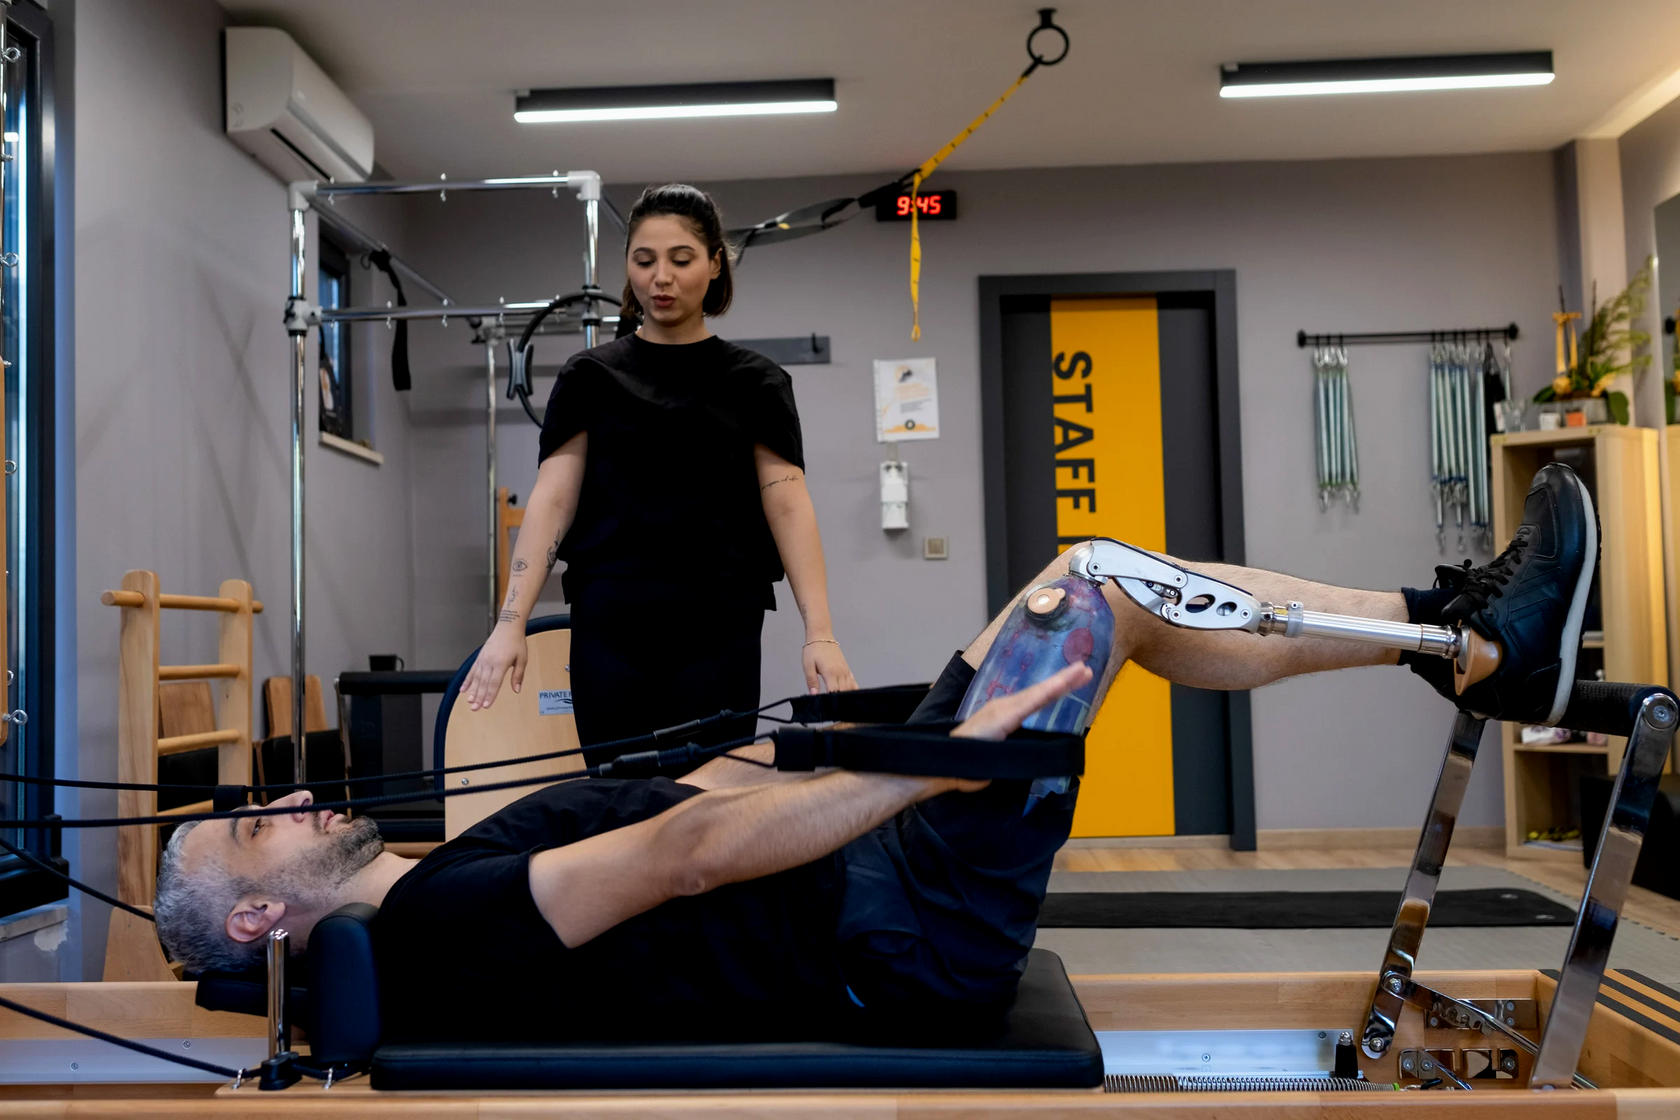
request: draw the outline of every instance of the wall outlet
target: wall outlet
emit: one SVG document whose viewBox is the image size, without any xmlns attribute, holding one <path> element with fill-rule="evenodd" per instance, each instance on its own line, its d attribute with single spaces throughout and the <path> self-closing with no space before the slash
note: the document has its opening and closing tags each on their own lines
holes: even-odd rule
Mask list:
<svg viewBox="0 0 1680 1120">
<path fill-rule="evenodd" d="M 948 538 L 941 536 L 931 536 L 923 538 L 923 555 L 925 560 L 943 560 L 948 559 Z"/>
</svg>

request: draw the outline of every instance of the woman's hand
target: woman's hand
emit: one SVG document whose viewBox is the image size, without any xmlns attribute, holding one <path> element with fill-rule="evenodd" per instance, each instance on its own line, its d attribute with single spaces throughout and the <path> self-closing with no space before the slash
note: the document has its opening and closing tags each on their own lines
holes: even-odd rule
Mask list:
<svg viewBox="0 0 1680 1120">
<path fill-rule="evenodd" d="M 511 671 L 513 692 L 520 693 L 527 661 L 527 645 L 522 625 L 499 623 L 481 648 L 461 691 L 471 711 L 489 707 L 498 694 L 504 678 Z"/>
<path fill-rule="evenodd" d="M 858 684 L 849 667 L 838 643 L 831 639 L 814 639 L 806 642 L 802 652 L 802 663 L 809 692 L 813 694 L 823 691 L 849 691 L 858 689 Z"/>
</svg>

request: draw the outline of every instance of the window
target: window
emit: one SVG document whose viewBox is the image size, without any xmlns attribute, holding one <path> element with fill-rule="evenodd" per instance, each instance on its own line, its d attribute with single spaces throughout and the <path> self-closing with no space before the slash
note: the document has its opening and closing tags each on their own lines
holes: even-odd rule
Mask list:
<svg viewBox="0 0 1680 1120">
<path fill-rule="evenodd" d="M 22 54 L 5 68 L 4 149 L 15 158 L 0 164 L 5 196 L 0 225 L 4 251 L 18 256 L 15 266 L 0 265 L 0 335 L 9 368 L 4 371 L 5 441 L 4 513 L 7 658 L 11 672 L 4 709 L 26 712 L 27 722 L 6 724 L 7 740 L 0 748 L 0 771 L 45 777 L 53 776 L 53 721 L 52 717 L 54 488 L 53 483 L 53 259 L 51 22 L 46 13 L 31 6 L 7 5 L 7 42 Z M 0 915 L 65 897 L 64 884 L 0 851 Z M 53 814 L 54 799 L 51 787 L 0 782 L 0 818 L 40 818 Z M 64 866 L 58 856 L 56 836 L 45 830 L 4 829 L 7 842 Z"/>
<path fill-rule="evenodd" d="M 319 329 L 320 431 L 348 441 L 355 439 L 354 429 L 350 332 L 348 324 L 333 322 L 322 324 Z M 323 308 L 344 308 L 350 306 L 350 272 L 346 252 L 323 236 L 319 242 L 318 301 Z"/>
</svg>

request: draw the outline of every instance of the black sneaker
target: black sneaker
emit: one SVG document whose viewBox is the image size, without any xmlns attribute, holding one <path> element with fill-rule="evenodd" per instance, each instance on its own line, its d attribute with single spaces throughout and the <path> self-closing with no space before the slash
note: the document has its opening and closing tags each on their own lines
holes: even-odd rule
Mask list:
<svg viewBox="0 0 1680 1120">
<path fill-rule="evenodd" d="M 1460 593 L 1441 610 L 1444 621 L 1462 623 L 1501 646 L 1501 663 L 1489 677 L 1455 697 L 1450 688 L 1443 691 L 1461 707 L 1496 719 L 1553 726 L 1562 716 L 1573 687 L 1583 616 L 1599 554 L 1599 526 L 1591 497 L 1573 470 L 1554 462 L 1538 471 L 1525 500 L 1523 520 L 1509 546 L 1485 567 L 1467 570 Z"/>
</svg>

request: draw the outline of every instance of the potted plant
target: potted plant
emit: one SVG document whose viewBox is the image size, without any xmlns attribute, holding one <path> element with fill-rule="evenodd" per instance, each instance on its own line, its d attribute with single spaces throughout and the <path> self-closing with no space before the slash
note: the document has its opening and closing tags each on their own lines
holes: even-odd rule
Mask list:
<svg viewBox="0 0 1680 1120">
<path fill-rule="evenodd" d="M 1624 374 L 1635 374 L 1650 365 L 1650 354 L 1643 352 L 1651 339 L 1648 334 L 1633 327 L 1633 321 L 1643 312 L 1652 277 L 1654 261 L 1649 256 L 1624 289 L 1604 304 L 1598 306 L 1595 285 L 1593 311 L 1578 341 L 1571 336 L 1565 357 L 1565 331 L 1573 333 L 1573 321 L 1580 315 L 1566 312 L 1553 315 L 1558 327 L 1558 372 L 1553 381 L 1533 396 L 1537 403 L 1601 400 L 1611 419 L 1625 426 L 1629 421 L 1629 406 L 1626 394 L 1609 389 L 1613 381 Z"/>
</svg>

